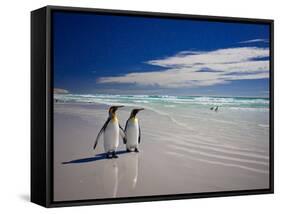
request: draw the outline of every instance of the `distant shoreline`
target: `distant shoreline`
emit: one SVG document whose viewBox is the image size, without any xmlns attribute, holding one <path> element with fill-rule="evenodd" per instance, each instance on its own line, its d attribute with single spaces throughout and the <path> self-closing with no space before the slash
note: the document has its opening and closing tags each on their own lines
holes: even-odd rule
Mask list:
<svg viewBox="0 0 281 214">
<path fill-rule="evenodd" d="M 158 94 L 111 94 L 95 93 L 91 94 L 87 93 L 83 94 L 76 93 L 78 94 L 70 93 L 54 93 L 54 95 L 61 95 L 80 96 L 137 96 L 153 96 L 166 97 L 164 96 L 171 97 L 202 97 L 221 98 L 239 98 L 258 99 L 270 99 L 270 97 L 268 96 L 264 97 L 260 96 L 233 96 L 211 95 L 176 95 L 168 94 L 170 95 L 160 94 L 162 95 Z"/>
</svg>

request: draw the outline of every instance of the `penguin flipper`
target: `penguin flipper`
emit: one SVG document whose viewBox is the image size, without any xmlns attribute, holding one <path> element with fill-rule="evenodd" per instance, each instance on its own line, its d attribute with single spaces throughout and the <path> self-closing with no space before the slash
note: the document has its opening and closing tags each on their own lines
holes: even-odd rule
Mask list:
<svg viewBox="0 0 281 214">
<path fill-rule="evenodd" d="M 126 131 L 129 119 L 126 121 L 125 130 L 124 128 L 124 133 L 126 133 Z M 126 144 L 127 139 L 125 138 L 123 138 L 123 143 Z"/>
<path fill-rule="evenodd" d="M 98 143 L 98 141 L 101 135 L 107 126 L 110 120 L 110 118 L 108 118 L 99 132 L 96 138 L 96 139 L 93 147 L 94 151 Z"/>
<path fill-rule="evenodd" d="M 141 132 L 140 123 L 139 126 L 139 133 L 138 142 L 140 145 L 141 137 Z"/>
<path fill-rule="evenodd" d="M 129 119 L 126 121 L 125 130 L 126 131 Z"/>
<path fill-rule="evenodd" d="M 120 134 L 123 140 L 123 143 L 126 144 L 126 137 L 124 129 L 122 128 L 120 124 L 119 123 L 120 133 Z"/>
</svg>

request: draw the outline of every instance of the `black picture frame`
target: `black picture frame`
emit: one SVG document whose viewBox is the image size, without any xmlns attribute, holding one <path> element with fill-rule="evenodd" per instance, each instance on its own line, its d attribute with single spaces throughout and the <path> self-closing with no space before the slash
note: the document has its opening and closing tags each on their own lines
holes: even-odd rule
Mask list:
<svg viewBox="0 0 281 214">
<path fill-rule="evenodd" d="M 45 207 L 55 207 L 85 205 L 121 203 L 167 200 L 214 197 L 262 194 L 274 193 L 274 73 L 274 21 L 267 19 L 257 19 L 193 15 L 165 13 L 116 10 L 56 6 L 47 6 L 31 12 L 31 201 Z M 120 16 L 124 15 L 128 16 L 157 17 L 172 19 L 205 20 L 209 21 L 268 24 L 270 27 L 270 105 L 270 147 L 270 158 L 269 156 L 270 165 L 269 169 L 270 173 L 269 189 L 263 189 L 236 191 L 230 191 L 186 194 L 166 195 L 138 197 L 115 198 L 54 202 L 53 199 L 53 91 L 52 38 L 52 11 L 86 13 L 109 14 Z"/>
</svg>

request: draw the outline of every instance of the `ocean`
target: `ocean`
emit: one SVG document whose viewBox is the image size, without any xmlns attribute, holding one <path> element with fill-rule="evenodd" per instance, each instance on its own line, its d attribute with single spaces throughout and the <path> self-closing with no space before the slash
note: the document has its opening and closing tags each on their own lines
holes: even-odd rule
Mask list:
<svg viewBox="0 0 281 214">
<path fill-rule="evenodd" d="M 269 98 L 239 97 L 192 96 L 174 96 L 152 95 L 109 95 L 97 94 L 93 95 L 89 94 L 85 95 L 73 94 L 55 94 L 54 98 L 59 103 L 96 103 L 110 105 L 123 105 L 130 108 L 138 107 L 142 107 L 168 119 L 179 126 L 194 130 L 204 129 L 209 132 L 212 127 L 229 125 L 229 129 L 237 129 L 237 126 L 248 128 L 253 126 L 254 131 L 257 126 L 264 129 L 264 131 L 268 131 L 269 125 Z M 217 111 L 214 110 L 218 107 Z"/>
<path fill-rule="evenodd" d="M 94 102 L 103 104 L 114 105 L 138 106 L 152 108 L 186 108 L 202 108 L 204 109 L 218 106 L 221 109 L 227 110 L 231 110 L 256 111 L 269 111 L 269 98 L 239 97 L 227 97 L 205 96 L 178 96 L 144 95 L 107 95 L 99 94 L 93 95 L 89 94 L 85 95 L 73 94 L 55 94 L 54 97 L 58 101 L 67 103 L 70 102 L 85 103 L 89 103 Z"/>
</svg>

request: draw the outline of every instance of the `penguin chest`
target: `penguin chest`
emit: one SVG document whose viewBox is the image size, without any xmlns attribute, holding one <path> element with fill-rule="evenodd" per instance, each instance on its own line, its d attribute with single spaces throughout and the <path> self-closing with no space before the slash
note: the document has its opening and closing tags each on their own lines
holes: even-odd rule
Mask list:
<svg viewBox="0 0 281 214">
<path fill-rule="evenodd" d="M 130 121 L 128 123 L 126 131 L 127 143 L 127 147 L 136 147 L 138 145 L 139 129 L 139 125 L 137 119 L 130 119 Z"/>
<path fill-rule="evenodd" d="M 118 121 L 114 120 L 111 120 L 108 124 L 105 130 L 104 135 L 104 148 L 106 152 L 113 151 L 115 151 L 118 146 L 119 142 L 119 128 Z"/>
</svg>

